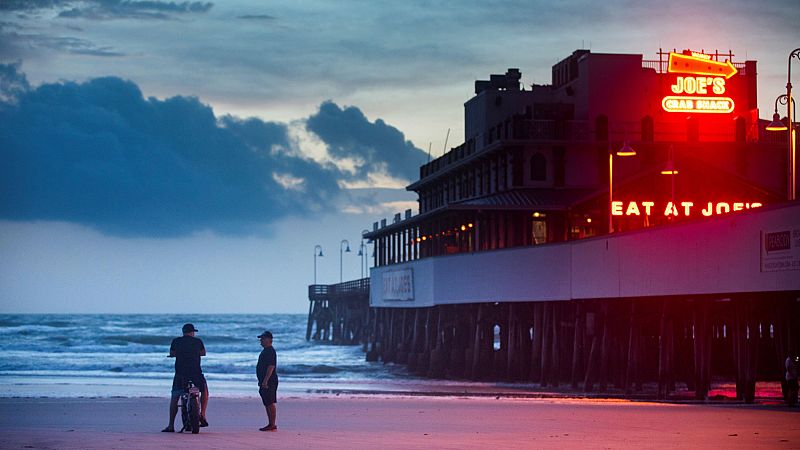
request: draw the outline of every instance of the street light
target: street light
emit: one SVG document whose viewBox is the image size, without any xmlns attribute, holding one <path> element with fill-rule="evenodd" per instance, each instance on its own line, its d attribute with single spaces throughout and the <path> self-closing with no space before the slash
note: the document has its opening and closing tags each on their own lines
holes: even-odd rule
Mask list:
<svg viewBox="0 0 800 450">
<path fill-rule="evenodd" d="M 346 248 L 345 252 L 351 252 L 349 245 L 349 241 L 345 239 L 343 239 L 340 243 L 340 284 L 343 280 L 343 271 L 342 267 L 343 257 L 342 258 L 343 253 L 342 244 L 346 244 Z"/>
<path fill-rule="evenodd" d="M 608 224 L 609 228 L 609 234 L 614 233 L 613 220 L 613 210 L 612 206 L 613 198 L 613 162 L 614 152 L 611 151 L 611 145 L 609 141 L 609 147 L 608 151 L 609 155 L 609 206 L 608 204 L 609 212 L 609 220 Z M 629 144 L 626 139 L 621 149 L 616 152 L 617 156 L 626 157 L 631 156 L 635 156 L 637 153 Z"/>
<path fill-rule="evenodd" d="M 787 143 L 788 151 L 788 171 L 787 196 L 788 200 L 795 200 L 796 196 L 796 154 L 794 124 L 793 105 L 791 77 L 791 64 L 793 58 L 800 59 L 800 48 L 796 48 L 790 52 L 788 59 L 787 81 L 786 88 L 786 99 L 788 123 Z"/>
<path fill-rule="evenodd" d="M 363 239 L 362 239 L 359 246 L 359 250 L 358 255 L 360 258 L 360 267 L 361 277 L 363 280 L 364 276 L 364 259 L 365 253 L 364 251 L 366 246 L 363 241 Z"/>
<path fill-rule="evenodd" d="M 780 116 L 777 111 L 778 103 L 789 106 L 789 96 L 786 94 L 780 94 L 775 101 L 775 107 L 772 121 L 767 125 L 766 130 L 771 131 L 785 131 L 790 130 L 789 135 L 788 155 L 787 160 L 788 162 L 787 197 L 790 201 L 796 198 L 796 132 L 793 128 L 791 117 L 788 122 L 788 126 L 780 120 Z M 792 116 L 796 117 L 796 103 L 792 97 L 790 110 Z"/>
<path fill-rule="evenodd" d="M 314 283 L 316 286 L 317 282 L 317 257 L 323 257 L 322 248 L 320 245 L 315 245 L 314 250 Z"/>
<path fill-rule="evenodd" d="M 358 256 L 362 258 L 360 259 L 361 271 L 361 278 L 363 279 L 366 272 L 368 275 L 368 258 L 366 252 L 367 244 L 364 243 L 363 235 L 366 233 L 369 233 L 369 230 L 364 229 L 366 230 L 362 230 L 362 236 L 359 248 Z"/>
</svg>

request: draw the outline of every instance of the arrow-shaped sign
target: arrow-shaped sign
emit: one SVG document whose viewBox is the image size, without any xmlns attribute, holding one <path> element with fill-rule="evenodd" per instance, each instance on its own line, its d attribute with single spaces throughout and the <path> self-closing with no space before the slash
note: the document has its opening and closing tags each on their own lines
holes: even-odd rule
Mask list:
<svg viewBox="0 0 800 450">
<path fill-rule="evenodd" d="M 722 62 L 715 61 L 696 56 L 692 56 L 671 52 L 669 56 L 669 63 L 668 72 L 673 73 L 682 73 L 711 76 L 723 76 L 726 78 L 730 78 L 738 72 L 729 60 Z"/>
</svg>

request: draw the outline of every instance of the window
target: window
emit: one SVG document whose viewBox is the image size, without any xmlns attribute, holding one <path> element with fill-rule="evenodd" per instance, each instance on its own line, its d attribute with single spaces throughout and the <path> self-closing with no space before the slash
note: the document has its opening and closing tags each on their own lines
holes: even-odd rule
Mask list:
<svg viewBox="0 0 800 450">
<path fill-rule="evenodd" d="M 699 124 L 698 120 L 692 117 L 688 117 L 686 120 L 687 134 L 687 141 L 692 142 L 699 142 Z"/>
<path fill-rule="evenodd" d="M 531 157 L 530 162 L 530 177 L 531 181 L 546 181 L 546 158 L 541 153 L 537 152 Z"/>
<path fill-rule="evenodd" d="M 654 125 L 653 118 L 649 115 L 642 118 L 641 123 L 641 133 L 643 142 L 654 142 Z"/>
<path fill-rule="evenodd" d="M 547 230 L 546 215 L 542 213 L 534 212 L 531 216 L 531 242 L 535 245 L 543 244 L 547 242 Z"/>
<path fill-rule="evenodd" d="M 608 125 L 608 119 L 605 115 L 601 115 L 596 118 L 595 129 L 595 137 L 597 141 L 607 141 L 609 136 L 608 131 L 609 126 Z"/>
<path fill-rule="evenodd" d="M 533 243 L 537 245 L 547 243 L 547 220 L 542 217 L 534 218 L 532 222 L 531 232 L 531 236 L 533 239 Z"/>
<path fill-rule="evenodd" d="M 553 150 L 554 178 L 553 182 L 555 187 L 562 187 L 565 185 L 566 171 L 566 166 L 565 155 L 566 151 L 564 147 L 554 147 Z"/>
<path fill-rule="evenodd" d="M 746 142 L 746 122 L 745 118 L 740 116 L 735 119 L 735 138 L 736 142 L 742 143 Z"/>
</svg>

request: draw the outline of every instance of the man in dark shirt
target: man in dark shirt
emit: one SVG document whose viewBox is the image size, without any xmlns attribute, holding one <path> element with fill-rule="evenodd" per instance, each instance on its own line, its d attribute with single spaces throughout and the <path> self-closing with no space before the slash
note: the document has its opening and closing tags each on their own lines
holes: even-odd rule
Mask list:
<svg viewBox="0 0 800 450">
<path fill-rule="evenodd" d="M 268 424 L 264 427 L 260 428 L 260 431 L 277 431 L 276 418 L 276 411 L 278 379 L 276 367 L 277 367 L 277 358 L 275 349 L 272 346 L 273 337 L 271 331 L 266 331 L 258 336 L 263 349 L 260 353 L 256 369 L 259 387 L 259 392 L 268 417 Z"/>
<path fill-rule="evenodd" d="M 201 357 L 207 355 L 202 340 L 194 337 L 197 330 L 193 324 L 188 323 L 182 326 L 183 336 L 174 339 L 171 344 L 169 357 L 175 357 L 175 375 L 173 381 L 170 408 L 169 425 L 161 431 L 174 432 L 174 422 L 178 409 L 178 399 L 183 392 L 188 381 L 192 382 L 201 391 L 201 405 L 200 426 L 207 426 L 206 413 L 208 402 L 208 393 L 207 384 L 201 368 Z"/>
</svg>

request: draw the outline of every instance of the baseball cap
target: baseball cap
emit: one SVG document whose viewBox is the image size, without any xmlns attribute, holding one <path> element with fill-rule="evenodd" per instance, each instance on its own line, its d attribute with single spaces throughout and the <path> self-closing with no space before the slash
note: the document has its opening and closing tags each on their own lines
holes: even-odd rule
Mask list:
<svg viewBox="0 0 800 450">
<path fill-rule="evenodd" d="M 183 325 L 182 330 L 183 333 L 197 332 L 200 331 L 196 329 L 193 324 L 189 323 L 187 323 Z"/>
<path fill-rule="evenodd" d="M 265 331 L 257 337 L 260 339 L 265 337 L 271 339 L 273 338 L 273 337 L 272 333 L 269 331 Z"/>
</svg>

